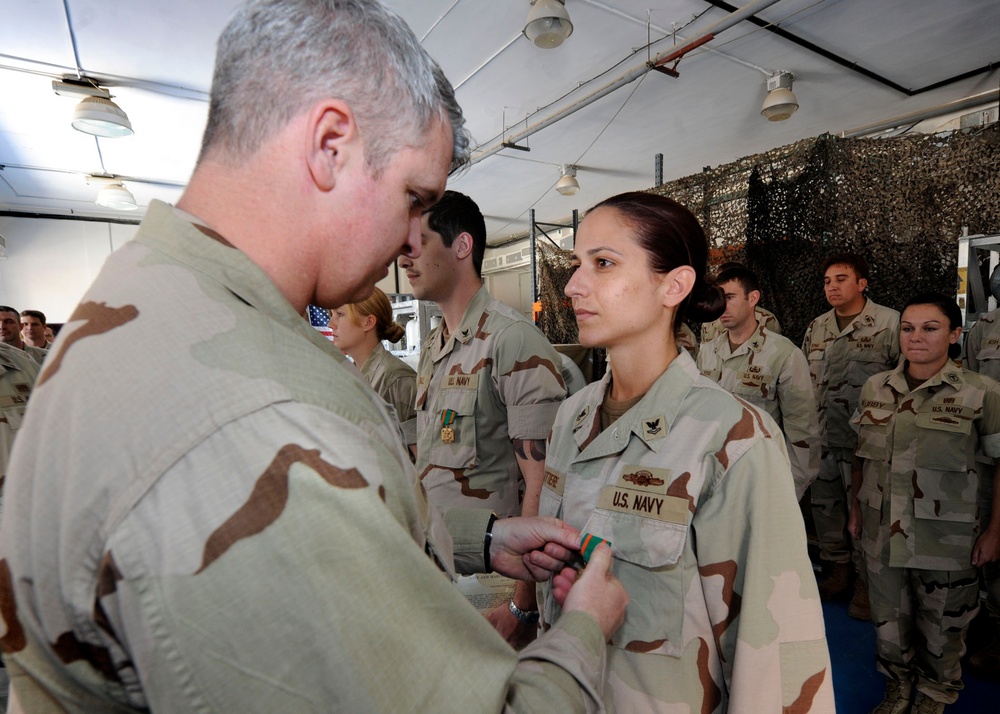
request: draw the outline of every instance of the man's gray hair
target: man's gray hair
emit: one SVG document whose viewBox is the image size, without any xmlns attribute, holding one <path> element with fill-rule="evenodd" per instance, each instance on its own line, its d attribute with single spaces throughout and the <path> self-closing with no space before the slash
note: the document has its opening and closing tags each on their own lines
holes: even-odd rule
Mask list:
<svg viewBox="0 0 1000 714">
<path fill-rule="evenodd" d="M 449 122 L 454 133 L 452 170 L 468 163 L 470 142 L 452 85 L 403 20 L 375 0 L 251 0 L 237 11 L 219 38 L 208 119 L 199 160 L 219 147 L 225 154 L 216 158 L 227 163 L 238 163 L 242 157 L 254 153 L 266 139 L 298 113 L 323 98 L 340 98 L 352 108 L 366 144 L 366 162 L 377 175 L 399 148 L 419 146 L 436 117 Z"/>
</svg>

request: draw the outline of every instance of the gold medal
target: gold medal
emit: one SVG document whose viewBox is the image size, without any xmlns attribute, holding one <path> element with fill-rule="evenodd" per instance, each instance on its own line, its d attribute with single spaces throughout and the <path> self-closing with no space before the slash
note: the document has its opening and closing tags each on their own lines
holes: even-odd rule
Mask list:
<svg viewBox="0 0 1000 714">
<path fill-rule="evenodd" d="M 442 422 L 441 439 L 444 444 L 451 444 L 455 442 L 455 430 L 450 425 L 455 421 L 456 411 L 449 409 L 444 409 L 441 414 L 441 424 Z"/>
</svg>

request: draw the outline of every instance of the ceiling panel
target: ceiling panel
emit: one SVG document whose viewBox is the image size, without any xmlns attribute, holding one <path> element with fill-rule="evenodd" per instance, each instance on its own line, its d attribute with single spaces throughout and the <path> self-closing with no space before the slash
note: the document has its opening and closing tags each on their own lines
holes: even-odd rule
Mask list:
<svg viewBox="0 0 1000 714">
<path fill-rule="evenodd" d="M 534 207 L 538 220 L 560 222 L 613 193 L 652 186 L 655 154 L 663 153 L 666 180 L 826 132 L 838 132 L 935 107 L 998 88 L 1000 68 L 912 97 L 744 20 L 681 59 L 677 78 L 644 70 L 645 59 L 703 35 L 728 13 L 703 0 L 658 0 L 651 11 L 649 0 L 566 0 L 576 29 L 559 49 L 539 50 L 521 34 L 529 0 L 390 0 L 386 3 L 401 13 L 455 85 L 479 152 L 561 110 L 575 109 L 552 125 L 518 141 L 530 152 L 505 149 L 473 165 L 449 184 L 474 196 L 486 214 L 491 241 L 498 242 L 528 229 L 528 211 Z M 6 0 L 0 32 L 0 85 L 13 100 L 0 103 L 0 190 L 0 210 L 110 215 L 92 203 L 97 191 L 84 180 L 90 172 L 123 176 L 140 205 L 136 218 L 154 197 L 175 201 L 195 165 L 205 121 L 216 37 L 237 3 L 233 0 L 65 0 L 39 0 Z M 920 87 L 1000 61 L 1000 2 L 989 0 L 781 0 L 758 14 L 797 36 L 906 87 Z M 71 129 L 69 119 L 77 100 L 52 93 L 51 79 L 77 71 L 69 28 L 73 29 L 82 73 L 103 79 L 134 125 L 134 137 L 99 140 Z M 769 71 L 792 71 L 801 109 L 786 122 L 766 122 L 759 113 Z M 554 192 L 560 164 L 578 163 L 581 191 L 569 198 Z M 584 98 L 633 69 L 637 78 L 585 107 Z"/>
</svg>

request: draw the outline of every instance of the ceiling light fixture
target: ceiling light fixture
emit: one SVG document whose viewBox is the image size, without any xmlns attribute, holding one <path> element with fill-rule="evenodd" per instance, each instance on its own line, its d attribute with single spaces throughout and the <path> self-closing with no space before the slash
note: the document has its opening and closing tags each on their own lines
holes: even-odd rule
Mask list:
<svg viewBox="0 0 1000 714">
<path fill-rule="evenodd" d="M 555 187 L 560 194 L 566 196 L 571 196 L 576 194 L 581 186 L 576 178 L 577 167 L 573 165 L 565 165 L 561 167 L 561 177 L 558 181 Z"/>
<path fill-rule="evenodd" d="M 64 96 L 84 96 L 75 109 L 71 123 L 74 129 L 91 135 L 108 138 L 116 138 L 132 135 L 134 131 L 126 113 L 111 100 L 109 91 L 94 84 L 81 80 L 64 79 L 52 81 L 53 90 L 58 94 Z"/>
<path fill-rule="evenodd" d="M 109 175 L 89 175 L 87 179 L 88 184 L 102 186 L 98 193 L 95 203 L 102 207 L 117 210 L 135 210 L 139 207 L 133 195 L 123 184 L 122 179 Z"/>
<path fill-rule="evenodd" d="M 768 77 L 766 84 L 768 92 L 761 109 L 761 115 L 770 121 L 782 121 L 787 119 L 800 107 L 792 89 L 794 77 L 789 71 L 779 71 Z"/>
<path fill-rule="evenodd" d="M 573 26 L 565 6 L 565 0 L 531 0 L 531 6 L 523 32 L 527 38 L 540 48 L 547 49 L 558 47 L 573 31 Z"/>
</svg>

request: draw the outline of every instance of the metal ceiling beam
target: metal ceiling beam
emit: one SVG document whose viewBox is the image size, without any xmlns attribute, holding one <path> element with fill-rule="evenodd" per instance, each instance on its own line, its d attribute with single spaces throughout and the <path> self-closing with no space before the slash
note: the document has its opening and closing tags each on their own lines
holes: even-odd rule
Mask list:
<svg viewBox="0 0 1000 714">
<path fill-rule="evenodd" d="M 784 29 L 778 25 L 756 17 L 748 17 L 747 21 L 788 41 L 850 70 L 893 89 L 907 96 L 912 96 L 939 88 L 988 71 L 1000 66 L 1000 61 L 990 63 L 982 67 L 974 69 L 916 89 L 904 87 L 873 71 L 860 66 L 856 63 L 800 37 Z M 704 0 L 708 3 L 720 9 L 731 12 L 738 9 L 723 0 Z"/>
<path fill-rule="evenodd" d="M 716 35 L 769 6 L 776 4 L 780 0 L 755 0 L 703 30 L 698 37 L 664 53 L 659 54 L 651 61 L 635 67 L 578 100 L 516 133 L 504 136 L 506 128 L 498 141 L 494 139 L 490 148 L 473 153 L 470 164 L 475 164 L 497 153 L 505 148 L 504 143 L 516 144 L 533 134 L 586 107 L 607 95 L 643 76 L 654 68 L 663 67 L 668 62 L 678 62 L 684 54 L 712 40 Z M 526 119 L 536 115 L 541 112 L 536 112 Z"/>
</svg>

